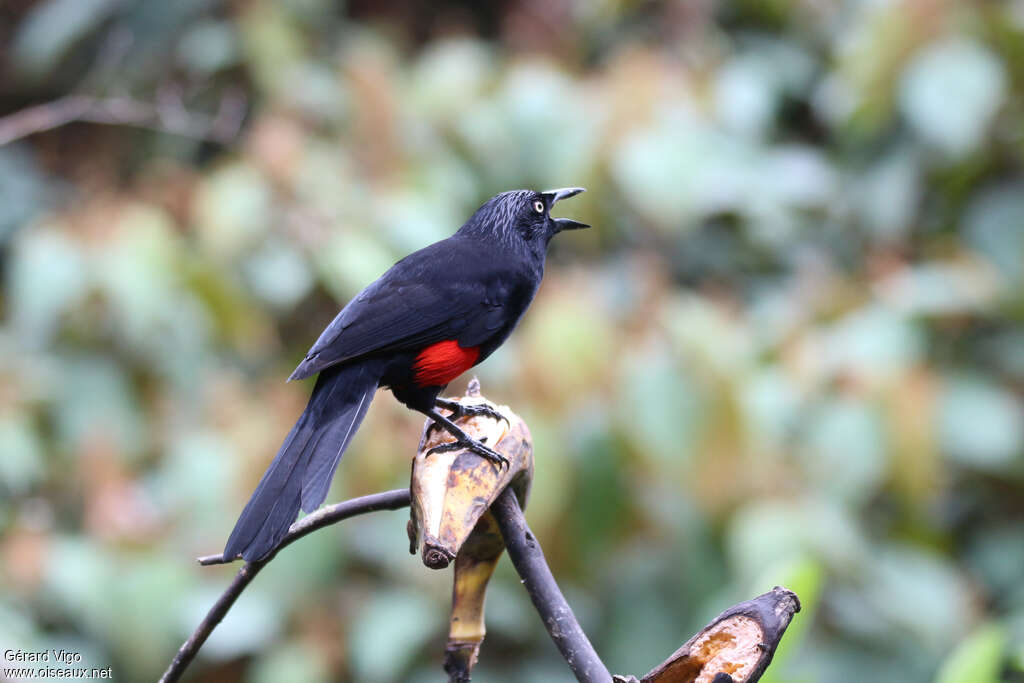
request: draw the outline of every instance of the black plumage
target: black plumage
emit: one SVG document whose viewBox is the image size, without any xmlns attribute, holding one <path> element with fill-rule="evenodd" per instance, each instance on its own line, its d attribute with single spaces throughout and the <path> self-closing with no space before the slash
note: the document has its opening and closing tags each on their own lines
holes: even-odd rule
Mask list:
<svg viewBox="0 0 1024 683">
<path fill-rule="evenodd" d="M 486 446 L 471 439 L 436 412 L 437 398 L 448 382 L 469 367 L 483 361 L 509 336 L 535 295 L 542 279 L 548 243 L 558 231 L 588 226 L 571 220 L 550 218 L 549 211 L 555 202 L 583 191 L 579 187 L 540 193 L 527 190 L 508 191 L 490 199 L 452 236 L 405 257 L 354 298 L 327 327 L 289 379 L 301 379 L 320 373 L 308 404 L 249 500 L 226 544 L 224 556 L 260 560 L 276 547 L 301 509 L 310 512 L 323 503 L 341 457 L 362 420 L 377 388 L 386 386 L 404 404 L 431 417 L 456 437 L 458 444 L 499 463 L 505 459 Z"/>
</svg>

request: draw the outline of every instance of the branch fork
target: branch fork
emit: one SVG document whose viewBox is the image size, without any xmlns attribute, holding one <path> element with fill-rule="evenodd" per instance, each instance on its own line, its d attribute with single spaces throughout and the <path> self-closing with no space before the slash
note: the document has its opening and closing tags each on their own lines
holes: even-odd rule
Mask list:
<svg viewBox="0 0 1024 683">
<path fill-rule="evenodd" d="M 474 439 L 486 438 L 489 445 L 510 460 L 508 468 L 500 468 L 465 450 L 428 454 L 429 449 L 452 438 L 426 423 L 412 467 L 410 488 L 364 496 L 323 508 L 294 523 L 279 547 L 263 560 L 245 564 L 190 638 L 181 647 L 160 683 L 177 682 L 210 634 L 255 575 L 286 546 L 317 529 L 357 515 L 380 510 L 412 507 L 408 526 L 411 553 L 421 549 L 424 565 L 438 570 L 454 562 L 452 608 L 444 664 L 450 683 L 468 683 L 485 635 L 484 606 L 487 585 L 504 550 L 508 554 L 544 624 L 577 680 L 586 683 L 754 683 L 761 677 L 792 618 L 801 607 L 796 595 L 781 587 L 727 609 L 663 662 L 639 679 L 631 675 L 611 675 L 583 631 L 555 581 L 541 549 L 522 514 L 534 473 L 532 441 L 526 424 L 506 406 L 495 406 L 481 396 L 475 378 L 459 402 L 466 404 L 486 403 L 508 418 L 507 422 L 481 416 L 464 416 L 455 423 Z M 203 566 L 232 561 L 219 555 L 197 558 Z"/>
</svg>

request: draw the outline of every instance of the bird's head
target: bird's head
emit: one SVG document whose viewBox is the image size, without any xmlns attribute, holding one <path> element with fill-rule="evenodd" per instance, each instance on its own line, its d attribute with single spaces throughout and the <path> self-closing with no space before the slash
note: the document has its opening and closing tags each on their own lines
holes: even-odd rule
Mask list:
<svg viewBox="0 0 1024 683">
<path fill-rule="evenodd" d="M 586 224 L 568 218 L 551 218 L 550 212 L 555 203 L 583 192 L 584 188 L 574 187 L 539 192 L 531 190 L 513 190 L 496 195 L 479 208 L 463 227 L 461 231 L 505 241 L 533 243 L 543 246 L 557 233 L 566 230 L 591 227 Z"/>
</svg>

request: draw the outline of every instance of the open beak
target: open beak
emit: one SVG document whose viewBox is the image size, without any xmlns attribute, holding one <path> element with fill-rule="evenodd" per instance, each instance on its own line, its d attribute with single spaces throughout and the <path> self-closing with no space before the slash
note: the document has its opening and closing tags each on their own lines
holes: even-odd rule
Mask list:
<svg viewBox="0 0 1024 683">
<path fill-rule="evenodd" d="M 580 187 L 572 187 L 570 188 L 563 188 L 546 191 L 541 193 L 548 205 L 549 209 L 560 200 L 572 197 L 585 191 L 585 189 Z M 587 224 L 566 218 L 553 218 L 556 233 L 566 230 L 586 228 L 591 227 Z"/>
</svg>

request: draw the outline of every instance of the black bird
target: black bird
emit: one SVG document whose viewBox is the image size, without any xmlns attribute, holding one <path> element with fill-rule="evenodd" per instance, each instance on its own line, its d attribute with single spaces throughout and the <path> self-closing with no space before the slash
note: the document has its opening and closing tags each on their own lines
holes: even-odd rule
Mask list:
<svg viewBox="0 0 1024 683">
<path fill-rule="evenodd" d="M 550 208 L 558 201 L 583 192 L 583 188 L 566 188 L 544 192 L 517 190 L 496 195 L 479 208 L 454 235 L 403 258 L 347 304 L 324 331 L 289 379 L 301 379 L 320 373 L 307 406 L 267 470 L 232 531 L 225 548 L 224 558 L 262 559 L 278 545 L 301 509 L 310 513 L 322 504 L 342 455 L 359 426 L 378 387 L 388 387 L 401 403 L 426 415 L 457 439 L 432 451 L 466 448 L 502 466 L 508 463 L 503 456 L 467 435 L 436 408 L 452 410 L 455 418 L 472 413 L 503 418 L 489 408 L 469 408 L 437 398 L 449 382 L 490 355 L 507 338 L 531 302 L 541 282 L 549 240 L 561 230 L 590 227 L 571 219 L 550 217 Z"/>
</svg>

